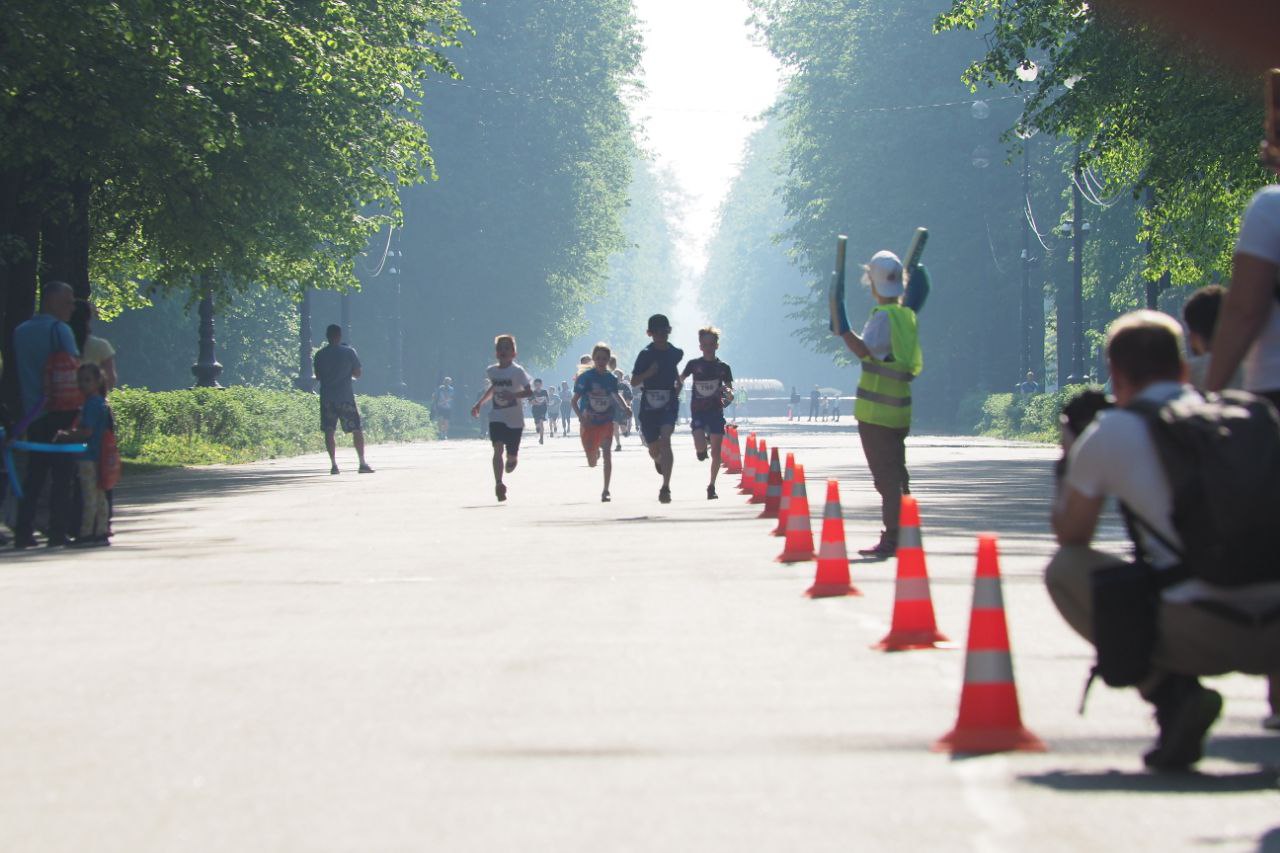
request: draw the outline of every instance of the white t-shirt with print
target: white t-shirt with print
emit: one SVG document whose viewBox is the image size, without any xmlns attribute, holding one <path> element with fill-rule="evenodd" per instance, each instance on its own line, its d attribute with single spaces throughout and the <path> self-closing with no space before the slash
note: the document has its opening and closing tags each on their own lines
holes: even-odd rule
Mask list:
<svg viewBox="0 0 1280 853">
<path fill-rule="evenodd" d="M 1244 214 L 1235 252 L 1252 256 L 1280 266 L 1280 185 L 1270 185 L 1255 194 Z M 1247 391 L 1260 392 L 1280 390 L 1280 315 L 1274 298 L 1269 303 L 1269 315 L 1261 333 L 1248 352 L 1243 363 L 1244 387 Z"/>
<path fill-rule="evenodd" d="M 505 367 L 495 364 L 489 366 L 486 370 L 486 377 L 493 389 L 492 401 L 489 421 L 502 423 L 509 427 L 522 429 L 524 425 L 523 400 L 515 395 L 532 385 L 533 377 L 516 361 Z"/>
<path fill-rule="evenodd" d="M 1147 424 L 1140 415 L 1119 408 L 1101 412 L 1071 448 L 1065 484 L 1088 498 L 1113 497 L 1122 502 L 1174 545 L 1182 545 L 1171 520 L 1173 506 L 1172 489 L 1159 458 Z M 1174 602 L 1214 600 L 1248 613 L 1264 613 L 1280 604 L 1280 582 L 1230 588 L 1218 587 L 1193 579 L 1173 585 L 1164 591 L 1164 599 Z M 1179 558 L 1139 526 L 1139 536 L 1148 559 L 1155 568 L 1170 568 Z M 1148 386 L 1138 395 L 1139 399 L 1165 402 L 1181 394 L 1198 395 L 1192 388 L 1173 382 L 1158 382 Z"/>
</svg>

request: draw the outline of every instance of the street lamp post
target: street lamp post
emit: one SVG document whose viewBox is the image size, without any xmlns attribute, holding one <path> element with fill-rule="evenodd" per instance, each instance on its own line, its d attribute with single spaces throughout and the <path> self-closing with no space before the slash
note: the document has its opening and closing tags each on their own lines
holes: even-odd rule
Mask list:
<svg viewBox="0 0 1280 853">
<path fill-rule="evenodd" d="M 401 310 L 401 269 L 403 252 L 397 249 L 391 252 L 392 264 L 387 271 L 393 282 L 393 305 L 390 328 L 390 341 L 392 376 L 392 390 L 394 394 L 403 398 L 408 396 L 407 385 L 404 380 L 403 359 L 403 342 L 400 316 Z"/>
<path fill-rule="evenodd" d="M 300 390 L 310 393 L 314 388 L 314 377 L 313 372 L 311 318 L 310 289 L 304 287 L 299 304 L 299 372 L 294 384 Z"/>
<path fill-rule="evenodd" d="M 1072 232 L 1073 276 L 1071 346 L 1071 374 L 1068 381 L 1079 382 L 1084 380 L 1083 290 L 1083 256 L 1084 238 L 1087 225 L 1083 220 L 1083 195 L 1081 189 L 1080 147 L 1077 143 L 1075 162 L 1073 168 L 1073 213 Z"/>
<path fill-rule="evenodd" d="M 221 387 L 217 380 L 223 369 L 222 365 L 217 362 L 215 353 L 216 347 L 214 332 L 214 304 L 209 273 L 201 274 L 201 283 L 204 296 L 199 303 L 198 314 L 199 318 L 198 333 L 198 359 L 191 369 L 196 379 L 195 387 Z"/>
<path fill-rule="evenodd" d="M 351 299 L 350 294 L 343 292 L 340 298 L 340 321 L 342 329 L 342 342 L 349 344 L 351 339 L 350 329 L 351 325 Z"/>
</svg>

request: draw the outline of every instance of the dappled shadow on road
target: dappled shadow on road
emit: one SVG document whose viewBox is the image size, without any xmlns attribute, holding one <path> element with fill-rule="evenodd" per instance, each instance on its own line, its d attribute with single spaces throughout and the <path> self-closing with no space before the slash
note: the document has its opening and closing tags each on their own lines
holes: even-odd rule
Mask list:
<svg viewBox="0 0 1280 853">
<path fill-rule="evenodd" d="M 289 465 L 249 468 L 226 466 L 214 466 L 207 468 L 187 468 L 146 474 L 128 479 L 120 491 L 116 507 L 131 511 L 135 508 L 221 496 L 233 492 L 248 490 L 267 490 L 285 488 L 303 480 L 324 478 L 330 475 L 314 466 Z"/>
<path fill-rule="evenodd" d="M 1040 536 L 1047 535 L 1054 485 L 1051 465 L 1041 460 L 1000 459 L 1002 460 L 941 462 L 911 466 L 912 489 L 921 502 L 922 518 L 933 532 L 943 534 L 968 534 L 975 530 L 990 529 L 998 532 Z"/>
<path fill-rule="evenodd" d="M 1063 770 L 1019 776 L 1021 781 L 1067 793 L 1121 792 L 1159 794 L 1182 793 L 1255 793 L 1276 789 L 1278 778 L 1276 771 L 1267 769 L 1236 773 L 1152 773 L 1144 771 L 1128 772 L 1116 770 L 1097 772 L 1082 772 Z"/>
</svg>

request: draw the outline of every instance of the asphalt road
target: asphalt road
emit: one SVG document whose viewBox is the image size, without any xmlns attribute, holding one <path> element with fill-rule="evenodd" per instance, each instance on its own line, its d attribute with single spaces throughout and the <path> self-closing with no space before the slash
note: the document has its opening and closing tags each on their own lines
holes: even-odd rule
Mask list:
<svg viewBox="0 0 1280 853">
<path fill-rule="evenodd" d="M 673 504 L 657 503 L 657 475 L 633 438 L 617 456 L 612 504 L 599 503 L 599 471 L 586 468 L 575 437 L 536 445 L 528 436 L 507 504 L 494 502 L 487 444 L 475 440 L 370 448 L 376 475 L 357 476 L 349 449 L 336 478 L 322 456 L 141 476 L 121 486 L 114 546 L 91 552 L 0 553 L 0 851 L 551 851 L 1146 850 L 1280 851 L 1280 737 L 1262 731 L 1266 685 L 1243 675 L 1211 680 L 1227 704 L 1197 775 L 1150 776 L 1139 759 L 1155 732 L 1146 707 L 1131 693 L 1094 686 L 1086 717 L 1076 713 L 1091 651 L 1060 622 L 1039 580 L 1053 544 L 1046 531 L 1052 448 L 948 437 L 913 436 L 909 451 L 939 627 L 963 648 L 969 624 L 976 533 L 999 534 L 1004 595 L 1024 723 L 1048 744 L 1048 752 L 956 758 L 929 749 L 955 722 L 963 675 L 964 648 L 887 654 L 869 649 L 887 630 L 893 604 L 894 562 L 851 564 L 862 597 L 807 600 L 814 564 L 780 565 L 770 523 L 726 485 L 712 503 L 686 433 L 678 438 Z M 816 535 L 828 476 L 841 482 L 850 551 L 875 539 L 879 508 L 851 427 L 765 422 L 755 426 L 806 465 Z M 1114 521 L 1101 534 L 1117 548 L 1122 534 Z"/>
</svg>

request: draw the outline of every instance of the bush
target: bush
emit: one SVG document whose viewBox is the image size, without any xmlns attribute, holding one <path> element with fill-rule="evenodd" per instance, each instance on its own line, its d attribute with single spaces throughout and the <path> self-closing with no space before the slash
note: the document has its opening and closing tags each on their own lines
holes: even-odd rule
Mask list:
<svg viewBox="0 0 1280 853">
<path fill-rule="evenodd" d="M 990 394 L 981 399 L 980 416 L 975 421 L 971 415 L 974 409 L 974 401 L 967 399 L 962 403 L 961 422 L 975 423 L 974 430 L 979 435 L 1010 439 L 1057 443 L 1059 439 L 1058 417 L 1064 404 L 1088 386 L 1082 385 L 1069 385 L 1054 392 L 1029 395 L 1009 393 Z"/>
<path fill-rule="evenodd" d="M 221 462 L 242 462 L 314 452 L 325 447 L 319 430 L 319 397 L 298 391 L 279 391 L 248 387 L 155 392 L 136 388 L 122 388 L 112 392 L 111 403 L 116 419 L 117 438 L 123 457 L 132 461 L 165 465 L 194 465 Z M 423 440 L 436 438 L 427 408 L 395 397 L 359 397 L 365 437 L 370 442 Z"/>
</svg>

